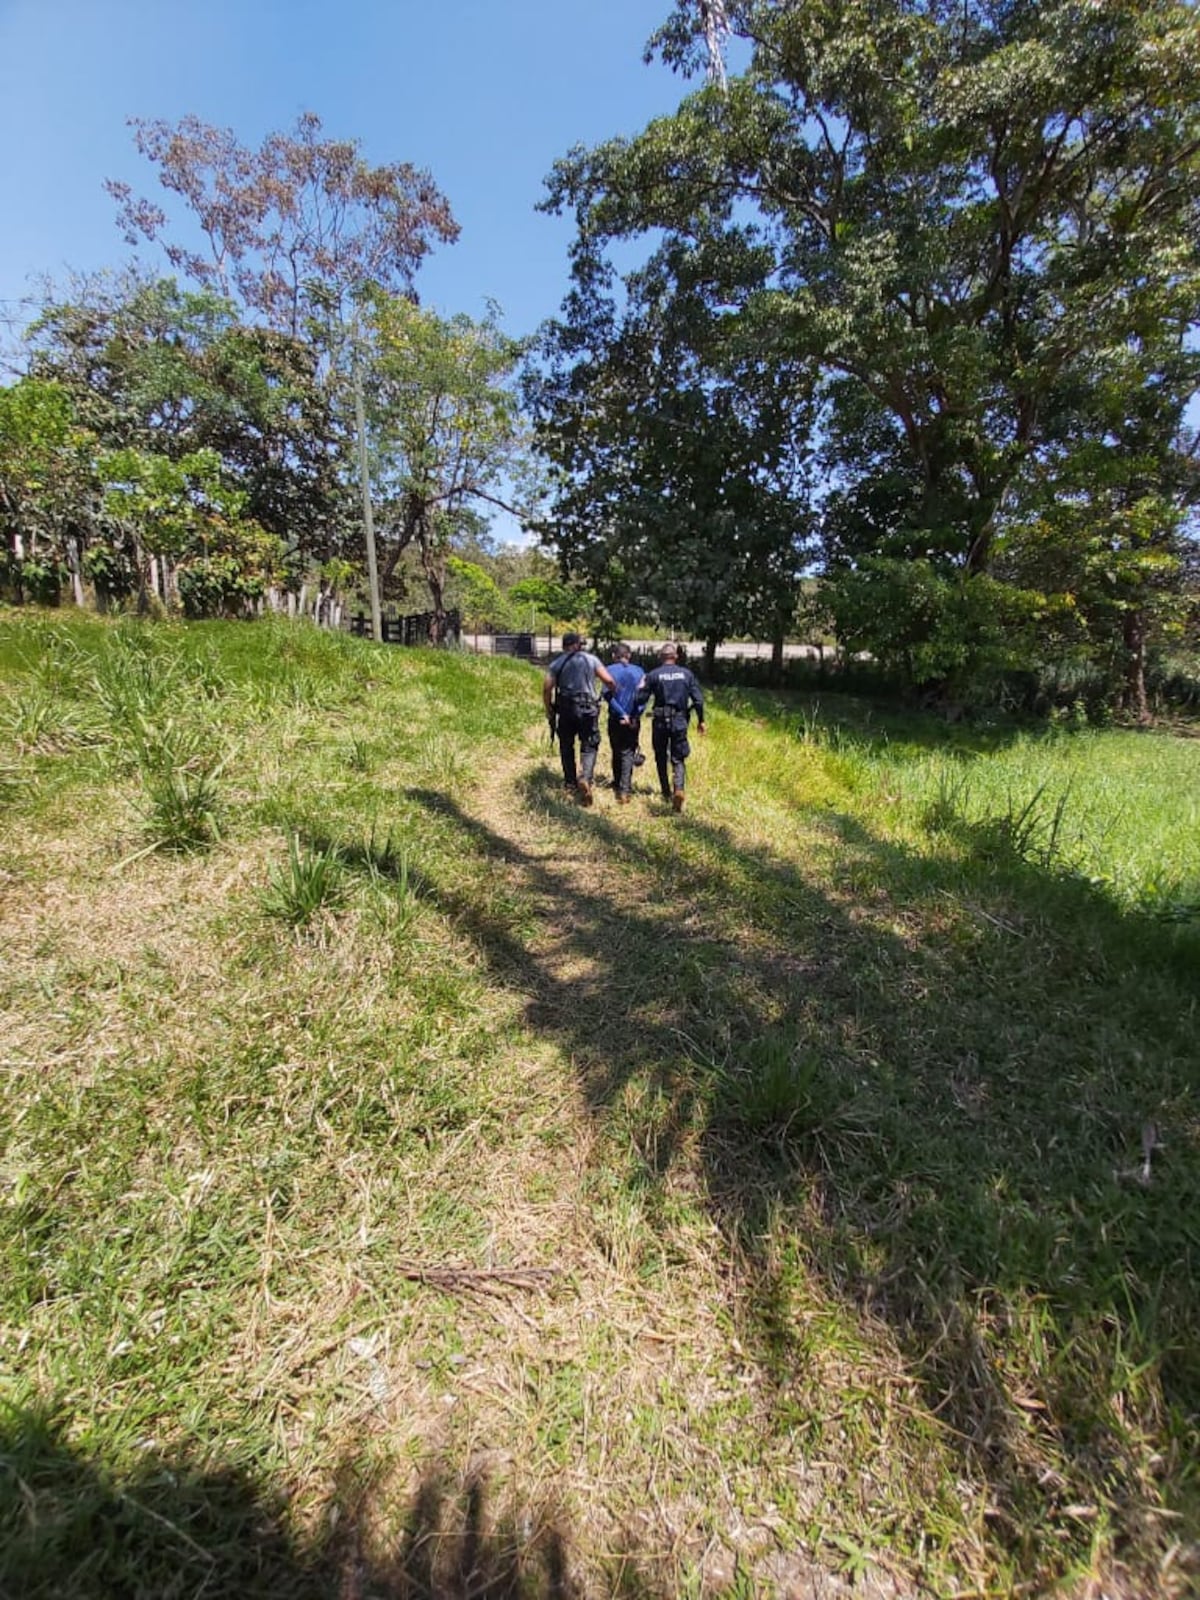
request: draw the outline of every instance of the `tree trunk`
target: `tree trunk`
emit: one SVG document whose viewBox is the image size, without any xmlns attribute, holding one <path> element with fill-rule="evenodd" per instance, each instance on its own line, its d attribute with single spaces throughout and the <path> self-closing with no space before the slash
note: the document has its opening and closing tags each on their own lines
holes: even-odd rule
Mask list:
<svg viewBox="0 0 1200 1600">
<path fill-rule="evenodd" d="M 976 497 L 974 513 L 969 520 L 970 543 L 967 550 L 964 571 L 968 577 L 987 572 L 991 563 L 992 550 L 999 522 L 999 515 L 1008 494 L 1009 482 L 980 484 L 976 479 Z"/>
<path fill-rule="evenodd" d="M 715 635 L 710 635 L 705 638 L 704 657 L 705 676 L 711 678 L 713 672 L 719 638 Z"/>
<path fill-rule="evenodd" d="M 147 561 L 144 549 L 135 531 L 133 535 L 134 553 L 134 563 L 137 580 L 137 615 L 144 616 L 149 609 L 147 586 Z"/>
<path fill-rule="evenodd" d="M 772 639 L 772 649 L 770 673 L 770 682 L 773 687 L 778 687 L 783 683 L 784 661 L 784 652 L 786 625 L 785 620 L 781 619 L 777 622 Z"/>
<path fill-rule="evenodd" d="M 1123 627 L 1125 654 L 1125 677 L 1123 699 L 1125 711 L 1134 715 L 1140 725 L 1146 726 L 1152 722 L 1145 682 L 1145 657 L 1146 613 L 1140 608 L 1132 608 L 1125 613 Z"/>
<path fill-rule="evenodd" d="M 438 581 L 436 577 L 427 575 L 433 603 L 429 633 L 429 641 L 431 645 L 440 646 L 445 642 L 447 627 L 447 614 L 444 602 L 444 585 Z"/>
<path fill-rule="evenodd" d="M 67 563 L 70 574 L 74 600 L 77 606 L 81 608 L 85 605 L 85 600 L 81 574 L 81 561 L 79 543 L 78 539 L 73 536 L 66 541 Z"/>
<path fill-rule="evenodd" d="M 447 618 L 445 603 L 446 571 L 445 553 L 436 540 L 426 529 L 422 528 L 419 535 L 419 544 L 422 567 L 430 592 L 432 603 L 432 617 L 429 636 L 431 645 L 440 646 L 445 642 Z"/>
</svg>

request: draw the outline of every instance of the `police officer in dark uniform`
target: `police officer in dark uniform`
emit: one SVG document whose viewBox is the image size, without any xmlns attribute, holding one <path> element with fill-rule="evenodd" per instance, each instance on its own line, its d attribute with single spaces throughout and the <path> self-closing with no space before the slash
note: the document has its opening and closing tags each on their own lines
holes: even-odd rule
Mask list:
<svg viewBox="0 0 1200 1600">
<path fill-rule="evenodd" d="M 667 642 L 660 649 L 660 664 L 647 675 L 637 693 L 637 708 L 639 712 L 653 699 L 652 745 L 663 799 L 671 802 L 676 812 L 683 811 L 685 799 L 685 762 L 691 752 L 687 735 L 690 712 L 694 706 L 697 716 L 697 728 L 701 735 L 705 734 L 704 701 L 700 685 L 691 670 L 678 663 L 676 645 Z M 673 789 L 668 785 L 668 758 L 672 767 Z"/>
<path fill-rule="evenodd" d="M 610 689 L 616 688 L 614 679 L 596 656 L 584 650 L 582 637 L 575 631 L 563 635 L 563 652 L 551 662 L 543 680 L 543 702 L 553 738 L 557 730 L 566 793 L 577 795 L 580 805 L 591 806 L 595 766 L 601 741 L 599 720 L 600 704 L 595 691 L 596 677 Z M 579 739 L 579 765 L 577 771 L 575 743 Z"/>
</svg>

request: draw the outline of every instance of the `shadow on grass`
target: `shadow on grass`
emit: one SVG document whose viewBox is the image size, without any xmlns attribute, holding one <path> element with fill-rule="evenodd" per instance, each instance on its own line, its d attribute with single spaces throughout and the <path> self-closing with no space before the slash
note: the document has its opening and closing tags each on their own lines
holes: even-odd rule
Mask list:
<svg viewBox="0 0 1200 1600">
<path fill-rule="evenodd" d="M 438 791 L 408 793 L 449 831 L 459 856 L 515 870 L 550 939 L 535 951 L 504 909 L 491 911 L 485 871 L 470 890 L 433 876 L 422 886 L 500 980 L 526 996 L 526 1025 L 563 1045 L 599 1122 L 620 1124 L 621 1148 L 635 1151 L 625 1181 L 652 1199 L 678 1159 L 698 1151 L 706 1205 L 726 1242 L 739 1327 L 776 1391 L 782 1425 L 796 1419 L 788 1394 L 810 1348 L 798 1297 L 813 1274 L 870 1338 L 883 1326 L 964 1468 L 987 1487 L 991 1539 L 1041 1577 L 1087 1555 L 1097 1519 L 1112 1519 L 1119 1548 L 1161 1551 L 1163 1500 L 1193 1527 L 1200 1363 L 1197 1346 L 1200 1166 L 1195 1120 L 1197 991 L 1193 946 L 1115 908 L 1085 884 L 1057 878 L 964 836 L 920 855 L 841 814 L 824 819 L 825 879 L 774 852 L 744 849 L 732 832 L 693 815 L 636 832 L 600 808 L 584 813 L 559 800 L 555 775 L 543 767 L 523 781 L 523 803 L 602 856 L 602 868 L 580 876 L 570 844 L 559 858 L 524 849 Z"/>
<path fill-rule="evenodd" d="M 457 1482 L 428 1468 L 405 1502 L 401 1534 L 389 1543 L 368 1527 L 374 1486 L 357 1480 L 353 1464 L 340 1474 L 317 1533 L 296 1532 L 284 1497 L 263 1489 L 238 1470 L 202 1470 L 184 1460 L 148 1453 L 135 1474 L 114 1474 L 70 1443 L 62 1426 L 45 1410 L 0 1409 L 0 1595 L 5 1600 L 120 1600 L 202 1596 L 207 1600 L 570 1600 L 581 1592 L 571 1571 L 568 1533 L 559 1520 L 537 1508 L 498 1502 L 484 1476 Z M 636 1600 L 652 1600 L 661 1593 L 631 1557 L 612 1563 L 609 1592 Z"/>
</svg>

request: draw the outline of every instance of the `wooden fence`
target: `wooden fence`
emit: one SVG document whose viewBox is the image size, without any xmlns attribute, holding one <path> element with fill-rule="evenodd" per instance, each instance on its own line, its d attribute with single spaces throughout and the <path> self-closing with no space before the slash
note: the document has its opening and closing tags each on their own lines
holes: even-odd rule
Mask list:
<svg viewBox="0 0 1200 1600">
<path fill-rule="evenodd" d="M 429 644 L 435 617 L 433 612 L 381 617 L 382 642 L 412 646 Z M 444 643 L 457 645 L 461 637 L 461 618 L 458 611 L 446 613 Z M 361 611 L 349 618 L 349 630 L 354 635 L 370 637 L 371 631 L 370 619 Z"/>
</svg>

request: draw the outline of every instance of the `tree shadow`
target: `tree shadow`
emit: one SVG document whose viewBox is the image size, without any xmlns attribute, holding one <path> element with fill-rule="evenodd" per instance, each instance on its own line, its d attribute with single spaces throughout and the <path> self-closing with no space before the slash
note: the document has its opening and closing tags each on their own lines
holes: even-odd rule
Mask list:
<svg viewBox="0 0 1200 1600">
<path fill-rule="evenodd" d="M 265 1488 L 241 1470 L 201 1468 L 184 1457 L 147 1452 L 135 1472 L 115 1472 L 68 1440 L 66 1425 L 49 1408 L 0 1410 L 0 1595 L 5 1600 L 142 1600 L 171 1597 L 240 1600 L 573 1600 L 583 1591 L 572 1571 L 569 1530 L 551 1510 L 502 1497 L 482 1473 L 457 1480 L 435 1465 L 427 1469 L 390 1524 L 403 1530 L 389 1539 L 378 1531 L 378 1487 L 360 1477 L 355 1461 L 344 1462 L 316 1532 L 297 1530 L 284 1493 Z M 608 1576 L 610 1593 L 651 1600 L 663 1594 L 632 1553 L 614 1562 Z"/>
<path fill-rule="evenodd" d="M 1119 910 L 1086 883 L 1052 875 L 968 832 L 918 854 L 841 813 L 826 819 L 832 888 L 820 888 L 783 854 L 743 848 L 731 832 L 694 815 L 637 833 L 605 814 L 566 806 L 544 767 L 522 782 L 522 801 L 604 852 L 605 876 L 579 879 L 570 846 L 560 861 L 525 850 L 438 791 L 409 791 L 409 797 L 451 829 L 466 855 L 516 871 L 545 925 L 563 932 L 540 954 L 485 893 L 431 877 L 423 888 L 503 982 L 525 997 L 525 1024 L 564 1046 L 596 1118 L 623 1117 L 638 1158 L 628 1180 L 652 1197 L 684 1151 L 700 1151 L 705 1202 L 737 1267 L 736 1316 L 782 1408 L 806 1346 L 795 1312 L 795 1270 L 763 1245 L 779 1218 L 792 1219 L 808 1270 L 866 1326 L 885 1326 L 964 1467 L 987 1483 L 995 1538 L 1021 1549 L 1031 1519 L 1070 1513 L 1081 1482 L 1102 1486 L 1126 1538 L 1147 1536 L 1163 1479 L 1183 1484 L 1200 1404 L 1200 1354 L 1194 1345 L 1200 1166 L 1194 1130 L 1196 947 Z M 1017 1305 L 1043 1322 L 1040 1375 L 1006 1356 L 1004 1321 Z M 1139 1181 L 1141 1130 L 1155 1118 L 1168 1130 L 1149 1182 Z M 1087 1526 L 1054 1535 L 1086 1549 Z M 657 896 L 629 892 L 635 879 L 657 885 Z M 639 1124 L 624 1092 L 636 1082 Z"/>
</svg>

